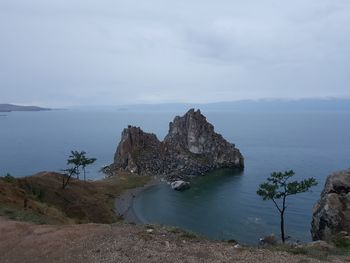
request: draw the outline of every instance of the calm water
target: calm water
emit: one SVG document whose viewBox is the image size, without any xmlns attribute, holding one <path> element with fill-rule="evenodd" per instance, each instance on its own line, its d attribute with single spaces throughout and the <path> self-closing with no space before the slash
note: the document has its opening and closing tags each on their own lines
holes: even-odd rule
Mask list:
<svg viewBox="0 0 350 263">
<path fill-rule="evenodd" d="M 259 184 L 273 171 L 292 169 L 301 177 L 315 176 L 320 183 L 312 192 L 291 198 L 288 205 L 286 226 L 287 234 L 293 238 L 305 241 L 310 239 L 309 232 L 312 206 L 318 198 L 326 177 L 332 172 L 350 167 L 350 112 L 288 113 L 230 113 L 204 112 L 208 119 L 223 136 L 238 146 L 246 159 L 246 168 L 244 172 L 220 171 L 195 179 L 191 189 L 182 193 L 173 191 L 166 185 L 158 185 L 144 191 L 135 201 L 135 211 L 145 222 L 168 224 L 182 227 L 218 239 L 235 239 L 241 242 L 255 244 L 258 238 L 267 234 L 279 232 L 278 218 L 272 203 L 261 201 L 255 192 Z M 161 140 L 167 132 L 169 122 L 175 115 L 183 112 L 152 113 L 67 111 L 53 111 L 51 112 L 33 112 L 11 113 L 5 117 L 0 115 L 0 175 L 8 172 L 17 176 L 23 176 L 46 170 L 59 170 L 65 167 L 65 162 L 71 149 L 85 150 L 89 156 L 98 158 L 97 162 L 90 170 L 89 177 L 94 179 L 103 177 L 97 171 L 104 165 L 111 163 L 122 129 L 129 124 L 140 126 L 146 131 L 155 132 Z"/>
</svg>

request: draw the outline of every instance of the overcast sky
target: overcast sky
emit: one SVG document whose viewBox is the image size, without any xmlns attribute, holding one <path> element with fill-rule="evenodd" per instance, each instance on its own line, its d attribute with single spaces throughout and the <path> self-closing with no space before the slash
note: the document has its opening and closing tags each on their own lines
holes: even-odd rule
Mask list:
<svg viewBox="0 0 350 263">
<path fill-rule="evenodd" d="M 0 0 L 0 104 L 5 102 L 51 106 L 86 105 L 110 105 L 136 103 L 192 102 L 200 103 L 248 99 L 271 98 L 335 97 L 350 97 L 350 0 L 295 0 L 291 1 L 271 0 L 178 0 L 174 1 L 156 0 Z"/>
</svg>

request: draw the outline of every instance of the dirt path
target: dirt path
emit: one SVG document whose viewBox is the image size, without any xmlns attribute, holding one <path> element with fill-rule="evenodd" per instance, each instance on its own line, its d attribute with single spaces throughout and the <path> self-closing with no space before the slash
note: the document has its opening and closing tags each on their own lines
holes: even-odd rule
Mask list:
<svg viewBox="0 0 350 263">
<path fill-rule="evenodd" d="M 268 250 L 234 248 L 232 244 L 221 242 L 215 242 L 198 239 L 187 236 L 183 232 L 170 231 L 160 227 L 152 230 L 144 226 L 140 226 L 124 224 L 107 225 L 99 224 L 68 225 L 64 226 L 42 225 L 11 221 L 0 217 L 0 262 L 14 263 L 19 262 L 48 262 L 52 263 L 59 262 L 177 262 L 291 262 L 321 262 L 317 260 L 298 255 L 292 255 L 285 252 L 272 252 Z M 336 258 L 334 262 L 343 262 L 345 261 Z"/>
</svg>

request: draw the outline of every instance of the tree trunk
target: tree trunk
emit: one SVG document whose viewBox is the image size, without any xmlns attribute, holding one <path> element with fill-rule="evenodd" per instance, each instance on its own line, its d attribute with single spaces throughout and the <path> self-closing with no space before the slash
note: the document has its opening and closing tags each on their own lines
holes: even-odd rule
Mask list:
<svg viewBox="0 0 350 263">
<path fill-rule="evenodd" d="M 281 238 L 283 243 L 285 243 L 285 239 L 284 224 L 284 211 L 280 213 L 281 217 L 281 221 L 280 223 L 281 231 Z"/>
<path fill-rule="evenodd" d="M 71 175 L 69 175 L 67 179 L 67 180 L 63 186 L 63 189 L 65 189 L 65 188 L 68 184 L 71 177 Z"/>
<path fill-rule="evenodd" d="M 86 181 L 86 174 L 85 167 L 83 167 L 84 181 Z"/>
</svg>

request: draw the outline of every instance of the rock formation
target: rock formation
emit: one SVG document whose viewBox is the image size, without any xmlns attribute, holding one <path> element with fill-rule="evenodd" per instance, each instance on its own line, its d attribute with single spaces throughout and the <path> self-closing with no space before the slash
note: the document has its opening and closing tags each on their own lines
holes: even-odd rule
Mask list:
<svg viewBox="0 0 350 263">
<path fill-rule="evenodd" d="M 339 172 L 333 174 L 327 178 L 325 186 L 320 199 L 315 205 L 313 211 L 312 229 L 311 229 L 313 240 L 331 240 L 336 235 L 341 232 L 345 232 L 350 233 L 350 170 Z"/>
<path fill-rule="evenodd" d="M 120 143 L 115 154 L 114 163 L 108 167 L 111 174 L 120 171 L 126 171 L 143 175 L 160 175 L 171 181 L 173 181 L 207 173 L 208 171 L 220 168 L 238 168 L 243 169 L 244 165 L 244 159 L 239 150 L 232 144 L 226 141 L 221 135 L 216 133 L 213 126 L 209 123 L 199 110 L 190 109 L 183 117 L 177 116 L 169 125 L 169 132 L 162 143 L 157 139 L 156 135 L 144 132 L 138 127 L 130 126 L 123 130 Z"/>
<path fill-rule="evenodd" d="M 154 134 L 144 132 L 138 127 L 130 126 L 122 131 L 121 139 L 114 157 L 114 168 L 128 171 L 134 173 L 140 174 L 151 169 L 152 170 L 156 171 L 160 169 L 162 165 L 161 143 Z"/>
</svg>

